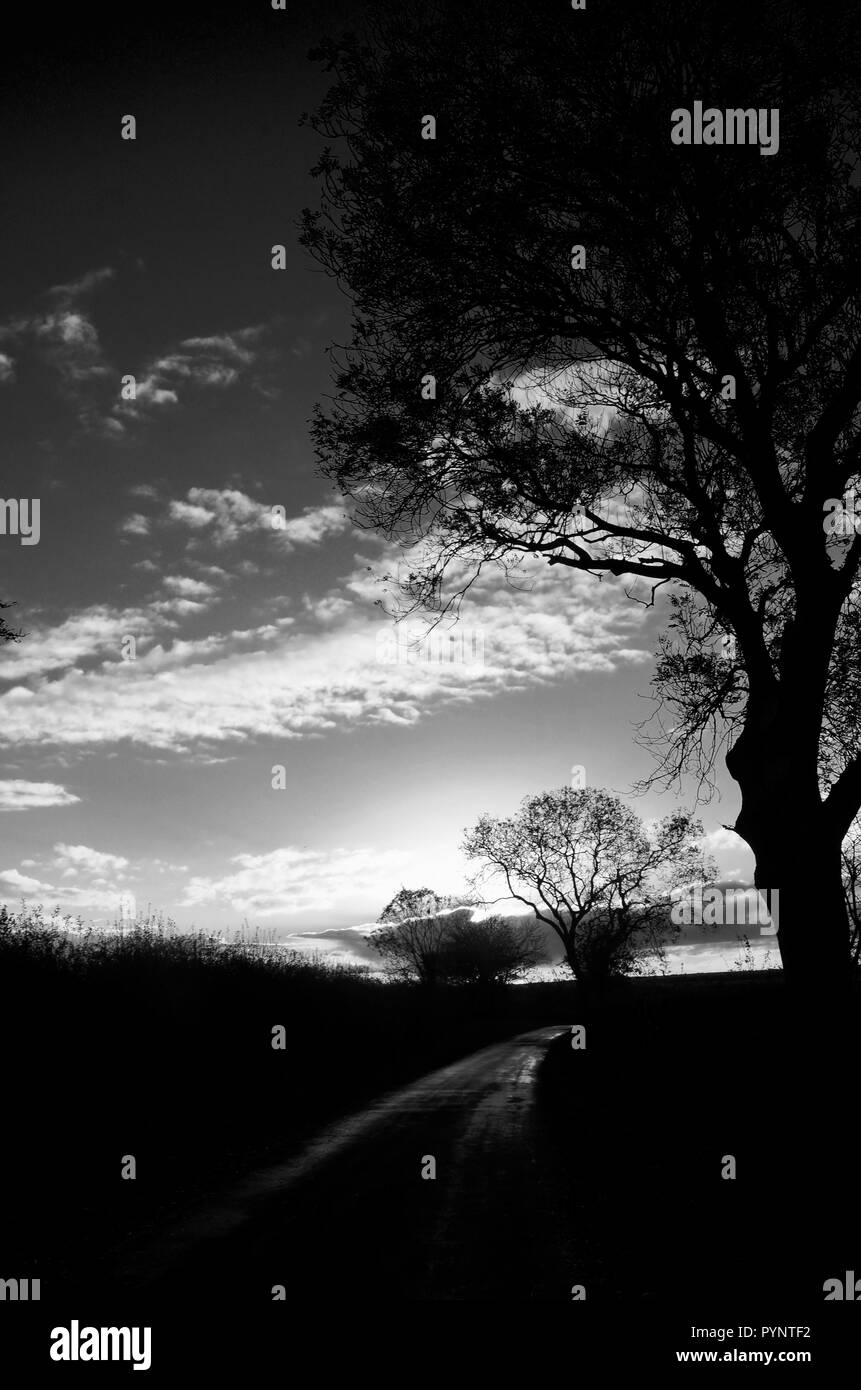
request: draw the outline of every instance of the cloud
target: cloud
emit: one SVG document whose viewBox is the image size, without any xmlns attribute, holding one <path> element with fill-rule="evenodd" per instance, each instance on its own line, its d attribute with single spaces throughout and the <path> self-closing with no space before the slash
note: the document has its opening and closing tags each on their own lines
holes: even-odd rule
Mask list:
<svg viewBox="0 0 861 1390">
<path fill-rule="evenodd" d="M 137 745 L 211 755 L 257 738 L 304 738 L 336 729 L 381 724 L 411 725 L 441 711 L 603 671 L 651 660 L 641 641 L 643 614 L 625 599 L 623 585 L 609 579 L 599 585 L 583 574 L 560 576 L 537 563 L 521 570 L 517 592 L 502 586 L 491 572 L 474 586 L 459 626 L 413 630 L 380 619 L 371 601 L 380 592 L 362 563 L 318 601 L 307 601 L 303 616 L 281 618 L 258 627 L 175 641 L 168 651 L 158 643 L 142 653 L 139 640 L 203 606 L 178 594 L 138 610 L 91 609 L 8 654 L 9 674 L 20 683 L 0 697 L 0 744 L 90 746 L 127 740 Z M 120 660 L 120 639 L 125 632 L 138 637 L 137 661 Z M 58 665 L 81 665 L 85 657 L 102 656 L 101 663 L 45 679 Z"/>
<path fill-rule="evenodd" d="M 212 594 L 212 588 L 197 581 L 177 578 L 168 597 L 152 600 L 144 605 L 119 609 L 106 604 L 93 606 L 67 618 L 53 628 L 42 624 L 34 625 L 27 634 L 29 640 L 5 650 L 0 679 L 8 684 L 18 682 L 6 694 L 24 702 L 35 693 L 21 682 L 101 662 L 127 669 L 132 664 L 123 656 L 127 638 L 135 639 L 135 661 L 141 658 L 140 644 L 154 643 L 157 636 L 165 637 L 176 632 L 180 619 L 204 611 L 210 605 L 187 596 L 190 592 Z M 195 649 L 196 653 L 228 649 L 234 637 L 241 646 L 243 634 L 216 635 L 200 640 Z M 148 655 L 153 664 L 164 665 L 164 648 L 152 646 Z M 247 636 L 252 642 L 263 629 L 248 629 Z M 185 649 L 179 641 L 174 646 L 177 654 Z M 147 571 L 156 570 L 155 566 L 147 564 Z M 267 630 L 274 633 L 277 629 L 270 626 Z"/>
<path fill-rule="evenodd" d="M 348 528 L 350 522 L 343 506 L 335 505 L 307 507 L 301 516 L 286 519 L 282 528 L 282 533 L 289 543 L 313 545 L 330 536 L 339 534 Z"/>
<path fill-rule="evenodd" d="M 198 571 L 200 573 L 206 574 L 220 581 L 224 581 L 230 578 L 228 571 L 218 565 L 204 564 L 196 560 L 191 562 Z"/>
<path fill-rule="evenodd" d="M 137 417 L 146 407 L 155 407 L 179 404 L 179 395 L 175 390 L 160 386 L 152 375 L 147 375 L 135 383 L 135 394 L 134 401 L 124 401 L 114 408 L 116 412 Z"/>
<path fill-rule="evenodd" d="M 33 859 L 22 860 L 22 867 L 39 867 L 50 875 L 46 878 L 23 874 L 16 868 L 0 869 L 0 895 L 36 897 L 44 904 L 56 905 L 67 912 L 75 912 L 84 907 L 98 909 L 114 916 L 134 914 L 134 896 L 123 884 L 128 877 L 129 860 L 122 856 L 97 850 L 85 845 L 60 842 L 54 846 L 50 863 L 38 865 Z"/>
<path fill-rule="evenodd" d="M 50 672 L 75 666 L 79 662 L 99 658 L 113 660 L 121 658 L 123 638 L 132 634 L 138 643 L 152 637 L 157 626 L 168 627 L 173 623 L 170 613 L 160 615 L 158 625 L 153 616 L 152 605 L 119 609 L 103 604 L 93 606 L 69 617 L 53 628 L 40 625 L 34 626 L 28 635 L 29 640 L 13 646 L 3 654 L 2 680 L 21 681 Z M 31 693 L 26 687 L 17 686 L 21 693 L 15 698 L 25 701 Z"/>
<path fill-rule="evenodd" d="M 106 267 L 99 270 L 87 272 L 76 280 L 51 287 L 42 297 L 45 306 L 30 314 L 5 320 L 0 326 L 0 340 L 22 346 L 29 344 L 36 349 L 38 356 L 56 371 L 65 394 L 77 399 L 82 385 L 111 374 L 104 357 L 98 333 L 89 315 L 79 302 L 113 277 L 115 271 Z M 12 361 L 4 354 L 3 361 Z"/>
<path fill-rule="evenodd" d="M 66 303 L 74 301 L 83 296 L 89 295 L 95 290 L 115 277 L 115 270 L 110 267 L 104 267 L 100 269 L 86 272 L 77 279 L 62 285 L 53 286 L 47 291 L 48 295 Z"/>
<path fill-rule="evenodd" d="M 57 374 L 62 394 L 75 403 L 78 422 L 89 431 L 120 441 L 131 424 L 149 419 L 165 408 L 177 406 L 187 392 L 212 389 L 224 390 L 247 378 L 253 386 L 263 388 L 255 374 L 266 326 L 254 325 L 214 335 L 187 337 L 148 360 L 135 373 L 135 400 L 118 399 L 120 376 L 129 372 L 127 363 L 120 369 L 107 361 L 88 302 L 95 292 L 116 278 L 114 268 L 104 266 L 46 290 L 33 311 L 0 322 L 0 345 L 30 350 Z M 17 370 L 11 354 L 0 351 L 0 383 L 13 381 Z"/>
<path fill-rule="evenodd" d="M 37 893 L 47 895 L 53 893 L 53 888 L 49 885 L 29 876 L 23 875 L 16 869 L 5 869 L 0 871 L 0 894 L 6 894 L 18 896 Z"/>
<path fill-rule="evenodd" d="M 115 916 L 134 915 L 134 896 L 126 891 L 109 885 L 102 879 L 90 884 L 79 884 L 67 882 L 53 883 L 22 874 L 15 868 L 0 870 L 0 901 L 8 903 L 21 898 L 35 897 L 43 904 L 55 905 L 67 912 L 75 912 L 83 908 L 94 908 Z"/>
<path fill-rule="evenodd" d="M 255 325 L 215 335 L 190 337 L 183 340 L 170 350 L 149 360 L 137 376 L 134 400 L 121 399 L 114 403 L 111 414 L 116 421 L 138 420 L 150 416 L 164 407 L 177 405 L 188 390 L 226 389 L 249 377 L 254 385 L 252 370 L 259 356 L 256 345 L 265 332 L 265 325 Z"/>
<path fill-rule="evenodd" d="M 727 852 L 731 853 L 747 849 L 746 844 L 736 832 L 724 826 L 720 826 L 707 833 L 703 838 L 702 843 L 707 850 L 714 854 L 718 854 Z"/>
<path fill-rule="evenodd" d="M 147 536 L 150 532 L 150 521 L 146 516 L 140 513 L 134 513 L 123 521 L 120 529 L 124 534 L 140 536 Z"/>
<path fill-rule="evenodd" d="M 54 846 L 55 856 L 54 867 L 60 870 L 70 870 L 86 872 L 103 879 L 106 875 L 120 874 L 129 867 L 129 861 L 124 857 L 98 851 L 87 846 L 59 843 Z"/>
<path fill-rule="evenodd" d="M 207 604 L 194 599 L 179 597 L 152 603 L 153 610 L 158 614 L 175 614 L 181 617 L 198 614 L 206 610 Z"/>
<path fill-rule="evenodd" d="M 265 332 L 265 325 L 255 325 L 229 333 L 207 336 L 191 337 L 182 341 L 180 347 L 186 351 L 222 360 L 232 360 L 244 366 L 253 362 L 256 354 L 250 345 L 258 342 Z"/>
<path fill-rule="evenodd" d="M 707 833 L 701 841 L 704 851 L 715 858 L 724 877 L 739 879 L 749 883 L 752 877 L 754 857 L 749 846 L 736 832 L 720 826 Z"/>
<path fill-rule="evenodd" d="M 301 515 L 289 518 L 274 510 L 278 503 L 269 504 L 256 501 L 238 489 L 218 489 L 194 487 L 187 492 L 185 500 L 172 500 L 168 508 L 168 519 L 195 532 L 205 532 L 215 545 L 222 547 L 238 541 L 241 537 L 262 532 L 275 536 L 282 549 L 291 550 L 297 545 L 314 545 L 324 539 L 344 532 L 351 523 L 343 506 L 334 504 L 306 507 Z"/>
<path fill-rule="evenodd" d="M 381 851 L 377 848 L 353 850 L 337 848 L 323 852 L 287 847 L 259 855 L 245 853 L 234 856 L 230 862 L 238 866 L 232 873 L 217 878 L 193 877 L 186 888 L 182 905 L 191 906 L 218 902 L 228 905 L 234 912 L 261 917 L 294 914 L 310 910 L 328 910 L 340 903 L 348 905 L 362 895 L 376 895 L 385 901 L 390 894 L 392 877 L 402 873 L 412 858 L 404 851 Z"/>
<path fill-rule="evenodd" d="M 59 785 L 51 782 L 31 782 L 20 779 L 5 779 L 0 782 L 0 811 L 18 811 L 70 805 L 80 802 L 80 798 Z"/>
<path fill-rule="evenodd" d="M 242 534 L 267 528 L 273 530 L 271 508 L 253 500 L 241 491 L 234 489 L 214 489 L 195 487 L 188 490 L 186 501 L 171 501 L 168 513 L 171 520 L 196 531 L 207 528 L 209 537 L 218 545 L 225 545 L 238 539 Z"/>
<path fill-rule="evenodd" d="M 215 518 L 215 513 L 204 506 L 180 501 L 174 501 L 170 503 L 169 512 L 171 519 L 180 522 L 190 528 L 197 530 L 210 525 Z M 192 488 L 191 492 L 200 491 Z"/>
<path fill-rule="evenodd" d="M 46 348 L 46 354 L 57 368 L 61 375 L 75 382 L 94 376 L 106 375 L 109 369 L 103 360 L 97 331 L 89 319 L 81 312 L 63 309 L 44 316 L 35 322 L 34 329 L 37 338 L 43 342 Z"/>
<path fill-rule="evenodd" d="M 212 596 L 215 592 L 213 586 L 206 582 L 185 576 L 166 576 L 162 584 L 172 592 L 185 598 L 202 598 Z"/>
</svg>

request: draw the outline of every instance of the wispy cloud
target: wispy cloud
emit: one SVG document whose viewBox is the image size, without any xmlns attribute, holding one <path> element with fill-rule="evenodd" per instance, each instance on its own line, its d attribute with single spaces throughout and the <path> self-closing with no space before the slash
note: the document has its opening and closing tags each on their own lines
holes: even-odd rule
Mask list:
<svg viewBox="0 0 861 1390">
<path fill-rule="evenodd" d="M 95 294 L 117 278 L 112 266 L 88 271 L 70 282 L 49 287 L 33 309 L 0 322 L 0 347 L 10 347 L 17 357 L 29 351 L 55 371 L 62 394 L 74 402 L 79 424 L 110 439 L 122 440 L 129 426 L 152 418 L 165 408 L 178 406 L 187 394 L 209 390 L 223 390 L 245 380 L 269 394 L 255 370 L 263 355 L 261 345 L 267 331 L 266 325 L 251 325 L 216 334 L 186 337 L 143 362 L 136 371 L 126 363 L 120 368 L 106 358 L 90 302 Z M 12 383 L 22 373 L 12 354 L 3 350 L 0 354 L 0 383 Z M 132 385 L 126 381 L 120 394 L 121 377 L 134 376 L 134 399 L 127 399 Z"/>
<path fill-rule="evenodd" d="M 387 898 L 393 876 L 405 871 L 412 857 L 403 851 L 369 849 L 348 850 L 336 847 L 325 852 L 286 847 L 262 854 L 239 854 L 230 859 L 237 869 L 221 877 L 194 876 L 187 886 L 183 900 L 185 907 L 219 902 L 242 914 L 257 917 L 287 916 L 311 910 L 331 909 L 366 895 Z"/>
<path fill-rule="evenodd" d="M 301 625 L 290 614 L 255 628 L 175 641 L 168 650 L 157 642 L 131 663 L 122 661 L 118 645 L 122 632 L 154 632 L 157 622 L 175 623 L 183 613 L 199 611 L 200 601 L 177 594 L 138 611 L 138 629 L 131 611 L 91 610 L 30 645 L 13 652 L 13 676 L 34 678 L 0 696 L 0 743 L 90 746 L 126 740 L 139 745 L 212 755 L 217 746 L 265 737 L 302 738 L 339 728 L 378 724 L 413 724 L 445 708 L 498 698 L 512 691 L 647 661 L 651 654 L 636 640 L 643 613 L 631 607 L 618 584 L 592 585 L 589 576 L 574 575 L 561 582 L 543 566 L 524 570 L 517 593 L 484 576 L 462 611 L 462 629 L 480 638 L 453 659 L 442 650 L 432 661 L 391 658 L 392 623 L 377 617 L 368 600 L 376 592 L 361 563 L 332 592 L 306 604 Z M 45 680 L 64 656 L 77 668 Z M 85 652 L 104 659 L 80 670 Z"/>
<path fill-rule="evenodd" d="M 105 267 L 87 273 L 72 282 L 51 287 L 43 294 L 41 305 L 30 313 L 7 319 L 0 324 L 0 342 L 31 349 L 56 372 L 63 393 L 77 399 L 82 389 L 112 372 L 104 357 L 99 335 L 89 311 L 81 302 L 114 277 L 113 268 Z M 3 360 L 12 362 L 4 353 Z"/>
<path fill-rule="evenodd" d="M 345 507 L 335 504 L 306 507 L 300 516 L 287 517 L 282 505 L 277 502 L 267 504 L 253 499 L 238 489 L 216 489 L 195 487 L 188 490 L 185 498 L 171 501 L 168 508 L 168 519 L 196 533 L 202 533 L 217 546 L 229 545 L 248 535 L 263 533 L 274 535 L 283 548 L 291 549 L 296 545 L 312 545 L 345 531 L 351 525 Z"/>
<path fill-rule="evenodd" d="M 169 499 L 150 515 L 135 511 L 120 523 L 121 534 L 131 537 L 144 537 L 178 528 L 191 533 L 191 547 L 198 548 L 202 543 L 223 549 L 249 538 L 259 542 L 265 538 L 278 547 L 279 553 L 288 553 L 298 546 L 312 546 L 344 533 L 350 528 L 350 520 L 344 504 L 336 502 L 307 506 L 299 515 L 289 516 L 282 503 L 256 500 L 238 488 L 215 488 L 193 487 L 188 489 L 184 497 Z M 158 495 L 152 487 L 145 493 L 137 488 L 130 490 L 137 496 L 159 503 Z M 210 571 L 223 573 L 219 566 L 209 566 Z"/>
<path fill-rule="evenodd" d="M 2 680 L 17 682 L 78 666 L 82 662 L 121 659 L 123 638 L 134 635 L 136 643 L 152 638 L 157 630 L 175 625 L 175 617 L 168 611 L 155 615 L 151 605 L 117 608 L 107 604 L 92 606 L 68 617 L 54 627 L 39 623 L 31 624 L 27 641 L 10 647 L 3 653 Z M 24 700 L 30 692 L 23 687 L 18 688 L 24 692 L 17 697 Z"/>
<path fill-rule="evenodd" d="M 45 906 L 58 907 L 64 912 L 77 913 L 83 909 L 96 910 L 107 915 L 107 921 L 135 911 L 135 895 L 129 886 L 140 877 L 140 865 L 134 865 L 124 856 L 96 849 L 88 845 L 58 842 L 48 854 L 22 860 L 19 867 L 0 868 L 0 901 L 10 901 L 16 898 L 35 899 Z M 145 861 L 151 872 L 177 871 L 185 866 L 166 865 L 158 860 Z M 34 870 L 23 874 L 22 869 Z"/>
<path fill-rule="evenodd" d="M 170 591 L 182 597 L 196 599 L 210 597 L 216 592 L 213 586 L 207 582 L 186 576 L 166 576 L 163 580 L 163 586 Z"/>
<path fill-rule="evenodd" d="M 117 875 L 124 876 L 124 872 L 129 866 L 129 860 L 124 857 L 96 850 L 88 846 L 59 843 L 54 847 L 56 856 L 53 866 L 60 871 L 75 873 L 83 872 L 100 879 L 108 875 Z"/>
<path fill-rule="evenodd" d="M 31 876 L 21 874 L 19 870 L 12 868 L 10 869 L 0 869 L 0 901 L 8 901 L 15 898 L 33 894 L 48 895 L 52 894 L 54 890 L 51 885 Z"/>
<path fill-rule="evenodd" d="M 43 877 L 24 874 L 16 867 L 0 869 L 0 897 L 33 897 L 72 912 L 84 907 L 94 908 L 116 914 L 131 900 L 125 883 L 128 877 L 129 861 L 124 857 L 96 850 L 83 844 L 56 843 L 49 863 L 26 859 L 23 866 L 41 870 Z"/>
<path fill-rule="evenodd" d="M 0 811 L 20 811 L 74 805 L 81 799 L 60 785 L 50 782 L 34 782 L 21 779 L 5 779 L 0 782 Z"/>
<path fill-rule="evenodd" d="M 110 417 L 122 428 L 126 422 L 140 420 L 166 407 L 178 405 L 185 392 L 212 389 L 222 390 L 234 386 L 243 379 L 253 379 L 252 370 L 258 359 L 257 345 L 266 330 L 264 325 L 255 325 L 215 335 L 185 338 L 168 351 L 149 360 L 136 378 L 134 399 L 120 399 L 113 406 Z"/>
<path fill-rule="evenodd" d="M 104 267 L 99 269 L 86 272 L 73 281 L 51 287 L 46 293 L 61 303 L 68 304 L 88 295 L 115 278 L 115 270 L 110 267 Z"/>
<path fill-rule="evenodd" d="M 336 504 L 306 508 L 301 516 L 285 519 L 281 533 L 286 541 L 298 545 L 312 545 L 346 530 L 350 524 L 348 516 L 343 506 Z"/>
</svg>

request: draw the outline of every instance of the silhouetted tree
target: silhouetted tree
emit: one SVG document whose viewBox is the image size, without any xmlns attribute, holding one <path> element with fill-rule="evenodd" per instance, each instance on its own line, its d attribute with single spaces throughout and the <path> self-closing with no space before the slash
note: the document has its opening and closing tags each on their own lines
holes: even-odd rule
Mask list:
<svg viewBox="0 0 861 1390">
<path fill-rule="evenodd" d="M 388 973 L 394 978 L 431 986 L 445 983 L 484 986 L 509 983 L 542 958 L 541 944 L 537 933 L 529 923 L 511 921 L 495 916 L 472 922 L 475 901 L 441 897 L 428 889 L 413 890 L 401 889 L 378 920 L 385 926 L 365 939 L 384 959 Z"/>
<path fill-rule="evenodd" d="M 443 976 L 441 966 L 445 929 L 444 919 L 436 916 L 426 916 L 394 921 L 365 939 L 382 957 L 388 974 L 395 979 L 419 983 L 426 986 L 433 986 L 441 982 Z"/>
<path fill-rule="evenodd" d="M 352 295 L 356 312 L 330 410 L 318 412 L 314 433 L 325 471 L 356 504 L 356 519 L 406 543 L 432 541 L 409 590 L 416 604 L 435 593 L 454 605 L 481 565 L 529 554 L 594 575 L 635 576 L 650 594 L 669 584 L 674 607 L 654 686 L 675 724 L 655 776 L 698 770 L 706 793 L 719 749 L 742 795 L 735 829 L 755 853 L 757 887 L 781 890 L 779 948 L 788 978 L 830 989 L 848 970 L 840 846 L 861 801 L 859 537 L 823 528 L 828 502 L 861 485 L 861 24 L 853 5 L 818 7 L 794 0 L 752 6 L 712 0 L 694 6 L 623 0 L 577 12 L 556 0 L 440 0 L 417 7 L 381 4 L 370 31 L 320 48 L 336 77 L 312 125 L 329 142 L 319 162 L 321 206 L 306 214 L 303 242 Z M 676 145 L 670 139 L 673 112 L 697 101 L 718 108 L 752 107 L 781 112 L 779 148 Z M 826 755 L 839 769 L 827 794 L 820 775 Z M 816 873 L 799 880 L 800 863 L 816 863 Z"/>
<path fill-rule="evenodd" d="M 561 940 L 568 965 L 579 980 L 599 980 L 629 971 L 640 954 L 654 949 L 671 929 L 670 889 L 713 877 L 716 868 L 699 847 L 703 826 L 687 812 L 672 813 L 649 832 L 639 817 L 617 797 L 603 790 L 564 788 L 524 799 L 516 816 L 505 819 L 484 815 L 466 835 L 462 847 L 469 858 L 479 861 L 482 878 L 502 877 L 509 895 L 527 905 Z"/>
<path fill-rule="evenodd" d="M 0 614 L 0 643 L 20 641 L 24 633 L 10 628 L 7 624 L 4 618 Z M 14 606 L 14 603 L 0 601 L 0 610 L 5 610 Z"/>
<path fill-rule="evenodd" d="M 384 959 L 388 973 L 394 978 L 418 982 L 428 986 L 437 984 L 443 979 L 442 958 L 447 927 L 447 913 L 463 905 L 463 900 L 440 894 L 426 887 L 412 890 L 402 886 L 377 919 L 386 928 L 366 938 L 367 943 L 374 947 Z"/>
<path fill-rule="evenodd" d="M 377 919 L 382 924 L 402 921 L 408 918 L 431 917 L 442 911 L 461 906 L 471 906 L 476 905 L 472 899 L 447 895 L 441 895 L 430 889 L 425 887 L 412 890 L 402 886 Z"/>
<path fill-rule="evenodd" d="M 467 985 L 483 989 L 512 983 L 544 958 L 543 946 L 537 926 L 530 922 L 493 915 L 480 920 L 472 920 L 465 915 L 459 914 L 445 924 L 441 965 L 444 977 L 448 982 Z"/>
</svg>

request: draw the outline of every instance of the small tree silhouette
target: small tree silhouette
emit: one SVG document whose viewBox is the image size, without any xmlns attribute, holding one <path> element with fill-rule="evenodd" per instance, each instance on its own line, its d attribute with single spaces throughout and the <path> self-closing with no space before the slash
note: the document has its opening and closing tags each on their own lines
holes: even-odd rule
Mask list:
<svg viewBox="0 0 861 1390">
<path fill-rule="evenodd" d="M 0 642 L 15 642 L 20 641 L 25 634 L 10 628 L 0 612 Z M 15 606 L 13 602 L 6 602 L 0 601 L 0 610 L 5 610 Z"/>
<path fill-rule="evenodd" d="M 485 987 L 509 983 L 542 958 L 539 934 L 530 923 L 512 922 L 496 916 L 472 921 L 476 900 L 442 896 L 427 888 L 412 890 L 401 888 L 378 919 L 385 929 L 365 938 L 384 959 L 388 973 L 394 978 L 432 986 L 444 983 Z"/>
<path fill-rule="evenodd" d="M 715 876 L 716 866 L 704 855 L 699 843 L 704 827 L 689 813 L 681 810 L 666 817 L 651 831 L 619 798 L 602 789 L 560 789 L 524 799 L 516 816 L 506 819 L 483 815 L 462 842 L 465 854 L 480 863 L 478 878 L 502 877 L 510 896 L 519 900 L 555 932 L 563 944 L 566 961 L 578 980 L 599 982 L 631 970 L 642 952 L 654 949 L 670 931 L 670 888 Z"/>
</svg>

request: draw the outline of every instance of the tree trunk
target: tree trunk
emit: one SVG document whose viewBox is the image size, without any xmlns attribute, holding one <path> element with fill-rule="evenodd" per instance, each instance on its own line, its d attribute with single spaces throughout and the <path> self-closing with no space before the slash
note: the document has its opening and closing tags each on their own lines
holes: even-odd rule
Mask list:
<svg viewBox="0 0 861 1390">
<path fill-rule="evenodd" d="M 799 738 L 787 730 L 782 738 L 765 737 L 747 729 L 727 757 L 727 766 L 742 790 L 742 808 L 734 828 L 750 846 L 756 858 L 755 884 L 767 902 L 776 889 L 779 894 L 777 940 L 787 984 L 808 993 L 815 991 L 823 998 L 840 992 L 850 977 L 850 942 L 848 920 L 842 886 L 841 833 L 826 816 L 816 780 L 815 757 L 805 761 L 800 755 Z"/>
<path fill-rule="evenodd" d="M 848 921 L 842 888 L 839 839 L 828 844 L 826 836 L 808 833 L 799 844 L 790 824 L 781 825 L 782 817 L 775 817 L 778 832 L 782 828 L 789 843 L 784 846 L 754 846 L 756 857 L 755 883 L 764 898 L 779 889 L 778 927 L 777 938 L 784 972 L 789 983 L 803 986 L 837 987 L 848 981 L 850 962 Z M 809 824 L 800 828 L 813 830 Z"/>
</svg>

